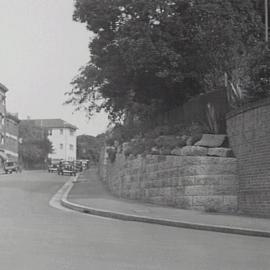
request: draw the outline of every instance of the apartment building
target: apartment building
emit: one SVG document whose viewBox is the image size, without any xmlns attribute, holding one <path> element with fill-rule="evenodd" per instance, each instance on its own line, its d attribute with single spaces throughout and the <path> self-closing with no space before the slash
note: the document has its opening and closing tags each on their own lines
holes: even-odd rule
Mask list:
<svg viewBox="0 0 270 270">
<path fill-rule="evenodd" d="M 9 112 L 6 112 L 5 123 L 5 147 L 4 145 L 5 152 L 9 160 L 13 160 L 17 161 L 18 159 L 19 143 L 19 139 L 18 135 L 19 131 L 19 125 L 20 121 L 18 117 L 18 114 L 14 114 Z"/>
<path fill-rule="evenodd" d="M 76 154 L 77 150 L 76 143 L 76 133 L 77 127 L 61 119 L 31 119 L 26 120 L 21 121 L 27 121 L 32 124 L 38 126 L 42 127 L 46 129 L 48 134 L 48 138 L 51 142 L 53 147 L 53 153 L 49 154 L 48 158 L 53 161 L 57 161 L 61 160 L 70 161 L 76 160 Z"/>
<path fill-rule="evenodd" d="M 5 126 L 6 108 L 6 93 L 8 90 L 4 85 L 0 83 L 0 167 L 3 167 L 3 163 L 7 158 L 6 154 L 5 153 Z"/>
</svg>

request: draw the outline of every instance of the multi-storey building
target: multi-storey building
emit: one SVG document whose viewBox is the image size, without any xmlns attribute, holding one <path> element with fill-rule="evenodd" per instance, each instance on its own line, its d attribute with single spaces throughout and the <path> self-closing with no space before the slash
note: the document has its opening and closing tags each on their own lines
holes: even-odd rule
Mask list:
<svg viewBox="0 0 270 270">
<path fill-rule="evenodd" d="M 7 157 L 5 153 L 5 126 L 6 108 L 6 93 L 8 90 L 4 85 L 0 83 L 0 167 L 4 166 L 3 165 L 3 163 L 7 158 Z"/>
<path fill-rule="evenodd" d="M 57 161 L 61 160 L 70 161 L 76 160 L 76 151 L 77 153 L 76 144 L 76 133 L 77 127 L 61 119 L 29 119 L 27 120 L 21 120 L 23 121 L 27 121 L 33 125 L 42 127 L 46 129 L 48 134 L 48 138 L 51 142 L 53 147 L 53 153 L 49 154 L 48 158 L 53 161 Z"/>
<path fill-rule="evenodd" d="M 5 122 L 5 147 L 4 145 L 5 152 L 9 160 L 13 160 L 17 161 L 18 159 L 18 155 L 19 139 L 18 134 L 19 124 L 20 120 L 18 118 L 18 114 L 13 114 L 8 112 L 6 113 Z"/>
<path fill-rule="evenodd" d="M 19 123 L 18 114 L 12 114 L 7 112 L 6 109 L 6 94 L 8 90 L 4 85 L 0 83 L 0 170 L 3 166 L 3 162 L 7 160 L 12 160 L 17 161 L 18 159 L 18 143 L 19 145 L 18 131 Z"/>
</svg>

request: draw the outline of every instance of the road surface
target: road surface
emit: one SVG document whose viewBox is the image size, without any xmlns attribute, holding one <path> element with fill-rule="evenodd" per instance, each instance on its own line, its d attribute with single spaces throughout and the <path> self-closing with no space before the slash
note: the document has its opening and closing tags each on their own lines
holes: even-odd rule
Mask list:
<svg viewBox="0 0 270 270">
<path fill-rule="evenodd" d="M 270 239 L 192 230 L 148 224 L 107 219 L 74 212 L 60 210 L 49 205 L 49 201 L 69 178 L 40 171 L 37 172 L 23 172 L 22 174 L 0 175 L 0 270 L 7 270 L 130 270 L 177 270 L 181 269 L 186 270 L 227 270 L 270 270 Z"/>
</svg>

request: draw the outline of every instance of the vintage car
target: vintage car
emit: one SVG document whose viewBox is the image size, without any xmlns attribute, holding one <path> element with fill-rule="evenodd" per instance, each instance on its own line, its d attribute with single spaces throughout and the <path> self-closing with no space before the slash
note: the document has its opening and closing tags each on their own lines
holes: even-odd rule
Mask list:
<svg viewBox="0 0 270 270">
<path fill-rule="evenodd" d="M 77 160 L 78 161 L 74 161 L 74 165 L 77 172 L 82 172 L 83 170 L 83 166 L 82 162 Z"/>
<path fill-rule="evenodd" d="M 17 162 L 13 161 L 6 161 L 4 164 L 4 170 L 6 174 L 14 172 L 18 172 L 18 166 Z"/>
<path fill-rule="evenodd" d="M 62 162 L 64 163 L 59 163 L 58 170 L 58 175 L 68 175 L 72 176 L 72 175 L 76 176 L 77 170 L 76 172 L 76 168 L 72 162 Z"/>
<path fill-rule="evenodd" d="M 48 172 L 51 173 L 58 172 L 58 167 L 59 165 L 55 163 L 56 164 L 50 164 L 48 167 Z"/>
</svg>

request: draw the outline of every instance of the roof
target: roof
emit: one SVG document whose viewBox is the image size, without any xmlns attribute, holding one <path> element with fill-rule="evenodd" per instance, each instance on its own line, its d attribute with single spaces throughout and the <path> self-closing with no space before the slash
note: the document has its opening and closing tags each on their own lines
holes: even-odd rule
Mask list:
<svg viewBox="0 0 270 270">
<path fill-rule="evenodd" d="M 8 88 L 2 84 L 0 82 L 0 89 L 5 92 L 9 91 L 8 90 Z"/>
<path fill-rule="evenodd" d="M 61 119 L 29 119 L 25 120 L 22 120 L 22 122 L 28 122 L 33 124 L 37 126 L 48 128 L 67 128 L 75 130 L 77 129 L 77 127 Z"/>
</svg>

